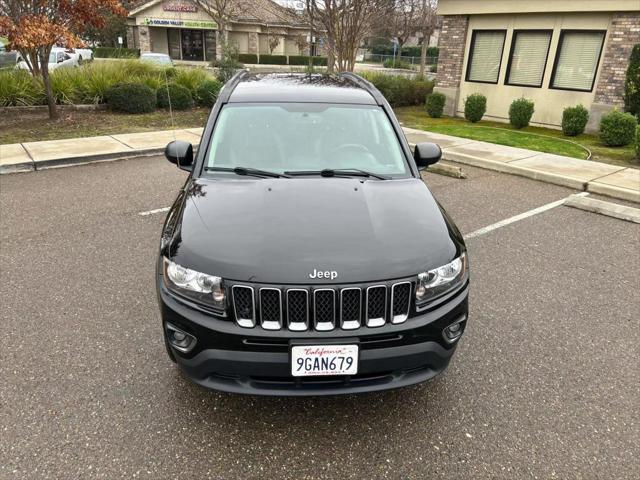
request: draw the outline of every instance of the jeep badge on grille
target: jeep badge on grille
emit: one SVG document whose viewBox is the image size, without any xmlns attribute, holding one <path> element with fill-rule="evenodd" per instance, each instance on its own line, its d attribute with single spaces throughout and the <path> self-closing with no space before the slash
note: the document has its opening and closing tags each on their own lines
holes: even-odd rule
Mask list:
<svg viewBox="0 0 640 480">
<path fill-rule="evenodd" d="M 309 274 L 309 278 L 313 279 L 320 278 L 325 278 L 333 280 L 333 279 L 337 278 L 337 271 L 318 271 L 316 268 L 312 271 L 314 272 Z"/>
</svg>

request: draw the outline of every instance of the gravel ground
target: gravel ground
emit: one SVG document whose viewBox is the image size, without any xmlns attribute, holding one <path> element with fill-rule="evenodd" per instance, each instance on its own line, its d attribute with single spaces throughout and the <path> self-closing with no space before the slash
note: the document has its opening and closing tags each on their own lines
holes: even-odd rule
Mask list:
<svg viewBox="0 0 640 480">
<path fill-rule="evenodd" d="M 210 392 L 191 384 L 165 356 L 154 289 L 154 260 L 164 213 L 142 217 L 137 213 L 170 205 L 186 174 L 158 157 L 0 176 L 0 313 L 3 329 L 0 347 L 0 478 L 304 478 L 634 479 L 640 470 L 639 398 L 640 226 L 562 206 L 468 241 L 472 270 L 471 314 L 469 327 L 447 372 L 427 384 L 378 394 L 322 398 L 256 398 Z M 465 233 L 573 194 L 571 190 L 497 173 L 465 168 L 470 179 L 460 180 L 426 174 L 426 182 Z"/>
</svg>

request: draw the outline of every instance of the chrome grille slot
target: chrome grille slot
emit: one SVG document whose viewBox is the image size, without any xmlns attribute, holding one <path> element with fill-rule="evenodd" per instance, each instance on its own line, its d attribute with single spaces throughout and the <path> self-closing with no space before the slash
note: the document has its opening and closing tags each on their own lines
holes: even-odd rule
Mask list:
<svg viewBox="0 0 640 480">
<path fill-rule="evenodd" d="M 254 291 L 252 287 L 242 286 L 237 285 L 232 287 L 233 305 L 237 324 L 242 327 L 251 328 L 255 326 L 255 310 Z"/>
<path fill-rule="evenodd" d="M 260 307 L 260 319 L 262 328 L 269 330 L 279 330 L 282 326 L 282 310 L 281 293 L 280 289 L 274 288 L 261 288 L 259 301 Z"/>
<path fill-rule="evenodd" d="M 341 328 L 347 330 L 360 328 L 362 304 L 360 288 L 343 288 L 340 293 L 340 324 Z"/>
<path fill-rule="evenodd" d="M 369 327 L 379 327 L 384 325 L 386 321 L 387 301 L 387 287 L 384 285 L 375 285 L 367 288 L 366 313 L 365 317 L 366 319 L 366 325 Z"/>
<path fill-rule="evenodd" d="M 308 291 L 304 289 L 289 289 L 286 296 L 287 302 L 287 318 L 289 330 L 296 331 L 303 331 L 307 329 L 309 324 L 309 318 Z"/>
<path fill-rule="evenodd" d="M 411 282 L 403 282 L 392 285 L 392 292 L 391 315 L 391 323 L 396 324 L 403 323 L 408 318 L 411 301 Z"/>
<path fill-rule="evenodd" d="M 314 326 L 317 331 L 327 331 L 332 330 L 335 326 L 335 291 L 332 289 L 318 289 L 314 291 Z"/>
</svg>

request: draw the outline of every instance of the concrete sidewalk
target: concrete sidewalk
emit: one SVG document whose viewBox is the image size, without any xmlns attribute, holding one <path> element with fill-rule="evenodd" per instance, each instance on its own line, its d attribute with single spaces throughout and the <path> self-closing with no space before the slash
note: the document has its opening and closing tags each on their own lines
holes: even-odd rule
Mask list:
<svg viewBox="0 0 640 480">
<path fill-rule="evenodd" d="M 405 128 L 407 139 L 413 145 L 420 142 L 434 142 L 442 147 L 444 160 L 531 178 L 537 180 L 621 199 L 640 203 L 640 170 L 544 153 Z M 185 140 L 197 145 L 203 128 L 175 130 L 137 133 L 4 145 L 0 145 L 0 173 L 37 170 L 64 165 L 160 154 L 167 143 L 175 139 Z"/>
</svg>

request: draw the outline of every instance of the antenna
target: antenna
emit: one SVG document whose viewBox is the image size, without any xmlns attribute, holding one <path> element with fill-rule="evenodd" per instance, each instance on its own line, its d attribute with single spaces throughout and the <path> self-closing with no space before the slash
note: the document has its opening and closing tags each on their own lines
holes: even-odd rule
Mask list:
<svg viewBox="0 0 640 480">
<path fill-rule="evenodd" d="M 167 70 L 168 69 L 164 68 L 163 71 L 165 79 L 165 86 L 167 93 L 169 106 L 169 110 L 171 122 L 171 129 L 172 127 L 174 141 L 178 140 L 177 139 L 176 136 L 174 119 L 172 109 L 172 104 L 171 100 L 169 87 L 168 83 Z"/>
</svg>

